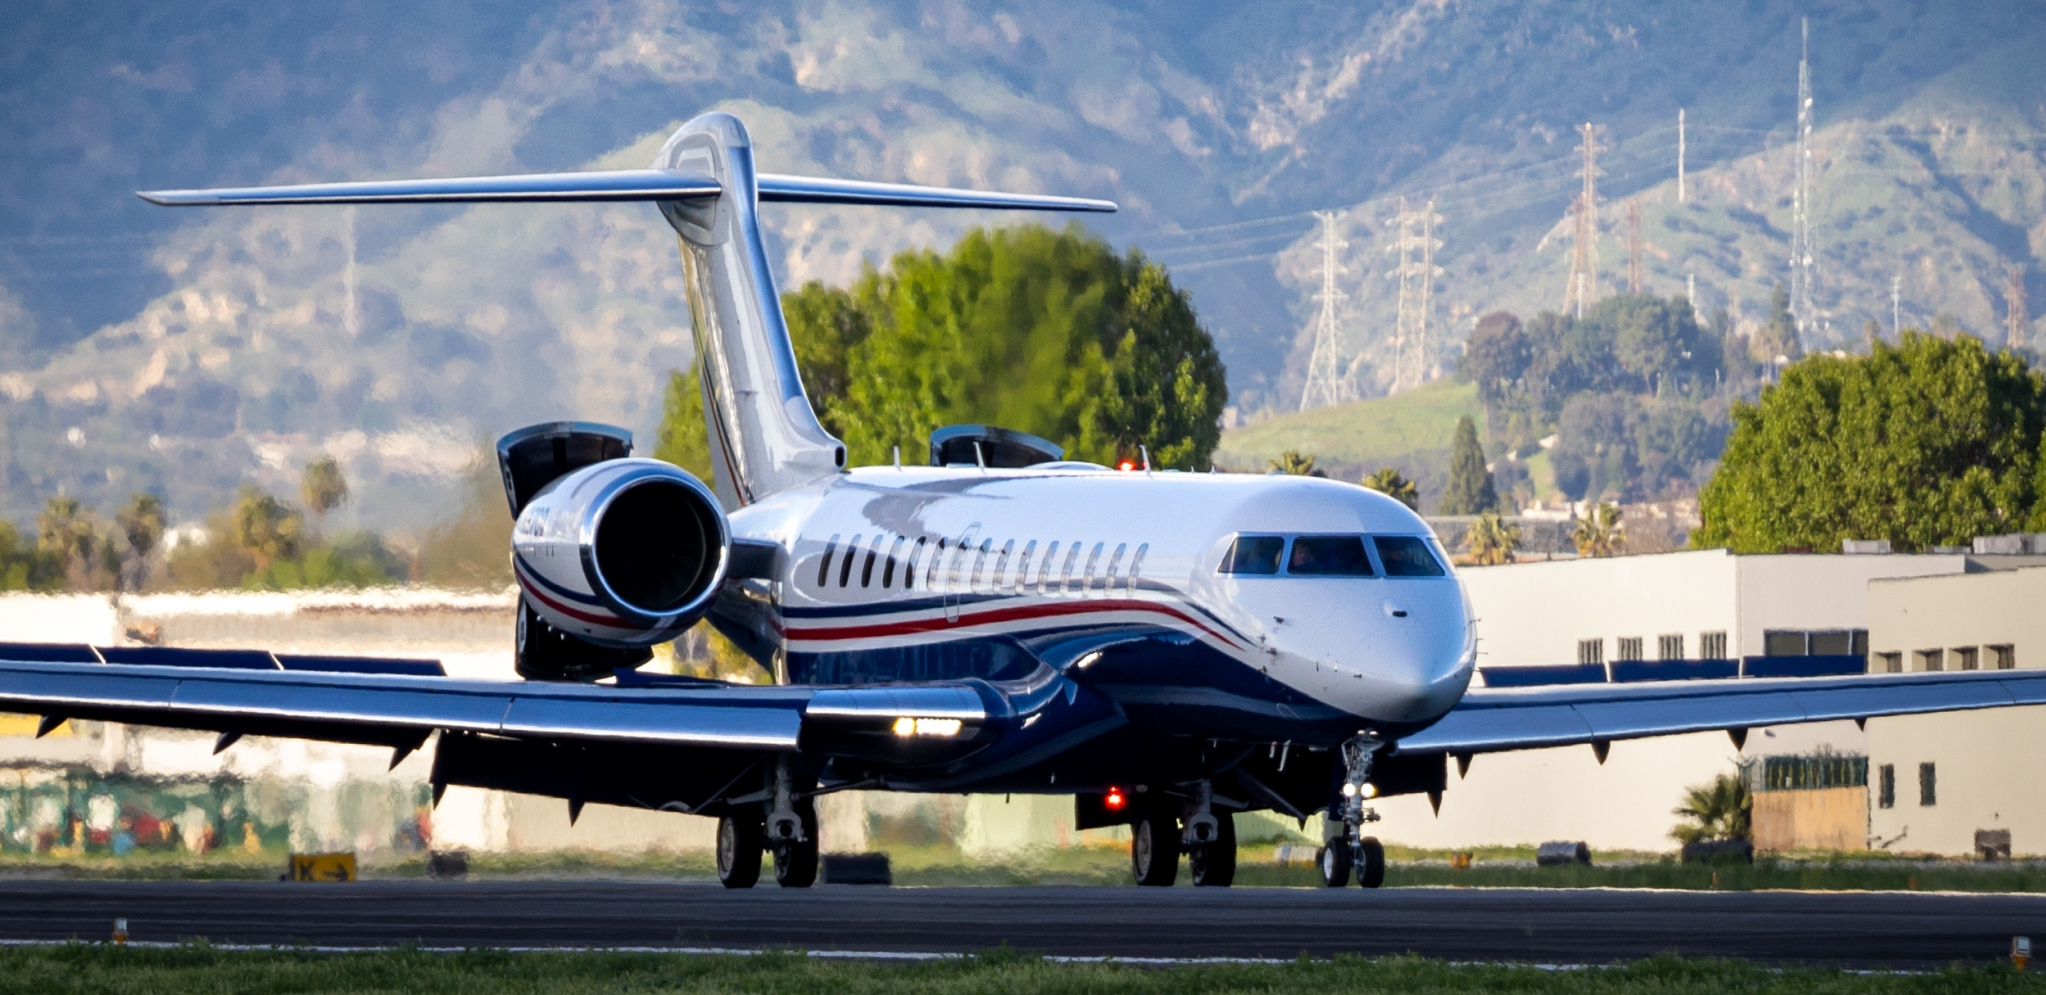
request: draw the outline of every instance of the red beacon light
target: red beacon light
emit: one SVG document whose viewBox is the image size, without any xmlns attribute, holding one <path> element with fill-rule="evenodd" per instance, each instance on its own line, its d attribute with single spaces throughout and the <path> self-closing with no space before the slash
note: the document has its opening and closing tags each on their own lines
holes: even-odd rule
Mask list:
<svg viewBox="0 0 2046 995">
<path fill-rule="evenodd" d="M 1118 469 L 1122 471 L 1127 472 L 1134 470 L 1135 465 L 1132 461 L 1125 459 L 1118 464 Z"/>
<path fill-rule="evenodd" d="M 1127 799 L 1123 792 L 1118 788 L 1110 787 L 1104 797 L 1103 806 L 1110 811 L 1119 811 L 1126 805 Z"/>
</svg>

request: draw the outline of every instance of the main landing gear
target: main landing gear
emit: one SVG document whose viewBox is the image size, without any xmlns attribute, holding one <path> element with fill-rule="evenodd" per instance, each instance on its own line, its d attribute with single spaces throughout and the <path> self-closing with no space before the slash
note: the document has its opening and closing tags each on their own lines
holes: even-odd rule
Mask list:
<svg viewBox="0 0 2046 995">
<path fill-rule="evenodd" d="M 772 807 L 764 812 L 750 804 L 738 805 L 719 819 L 716 856 L 719 881 L 727 888 L 750 888 L 756 884 L 762 870 L 763 852 L 772 852 L 776 883 L 784 887 L 808 887 L 815 883 L 819 867 L 819 833 L 813 800 L 796 796 L 792 774 L 785 759 L 776 764 L 772 787 Z"/>
<path fill-rule="evenodd" d="M 1369 781 L 1372 760 L 1382 742 L 1366 732 L 1344 743 L 1342 749 L 1345 771 L 1340 802 L 1330 814 L 1341 819 L 1330 819 L 1323 847 L 1317 852 L 1317 863 L 1324 886 L 1345 887 L 1353 876 L 1361 887 L 1375 889 L 1382 885 L 1385 873 L 1384 848 L 1377 838 L 1362 835 L 1363 825 L 1379 820 L 1377 814 L 1363 806 L 1364 800 L 1375 793 Z"/>
<path fill-rule="evenodd" d="M 1153 803 L 1138 813 L 1132 824 L 1131 854 L 1133 877 L 1139 886 L 1170 886 L 1176 881 L 1179 854 L 1185 850 L 1194 886 L 1230 887 L 1236 867 L 1237 841 L 1232 811 L 1212 809 L 1209 783 L 1203 781 L 1194 787 L 1193 804 L 1182 827 L 1172 802 Z"/>
</svg>

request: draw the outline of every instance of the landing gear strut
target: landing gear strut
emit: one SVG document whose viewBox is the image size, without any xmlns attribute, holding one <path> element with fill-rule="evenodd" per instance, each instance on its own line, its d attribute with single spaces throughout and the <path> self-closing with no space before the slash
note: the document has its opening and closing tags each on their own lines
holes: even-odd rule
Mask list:
<svg viewBox="0 0 2046 995">
<path fill-rule="evenodd" d="M 1330 887 L 1343 887 L 1354 872 L 1357 883 L 1364 888 L 1379 888 L 1384 881 L 1385 861 L 1383 847 L 1375 837 L 1363 836 L 1364 824 L 1379 821 L 1376 812 L 1364 807 L 1364 801 L 1376 793 L 1369 780 L 1373 758 L 1383 744 L 1375 735 L 1365 731 L 1345 742 L 1342 747 L 1345 777 L 1341 787 L 1340 812 L 1331 814 L 1340 816 L 1340 836 L 1330 835 L 1318 857 L 1324 884 Z"/>
<path fill-rule="evenodd" d="M 1232 812 L 1222 811 L 1213 814 L 1218 831 L 1212 839 L 1189 847 L 1189 866 L 1194 886 L 1227 887 L 1231 885 L 1236 867 L 1237 841 Z"/>
<path fill-rule="evenodd" d="M 788 758 L 784 756 L 777 759 L 773 775 L 773 792 L 772 807 L 766 816 L 765 841 L 774 854 L 775 876 L 777 883 L 784 887 L 810 887 L 816 879 L 819 860 L 819 843 L 814 803 L 809 798 L 797 798 L 794 774 Z"/>
</svg>

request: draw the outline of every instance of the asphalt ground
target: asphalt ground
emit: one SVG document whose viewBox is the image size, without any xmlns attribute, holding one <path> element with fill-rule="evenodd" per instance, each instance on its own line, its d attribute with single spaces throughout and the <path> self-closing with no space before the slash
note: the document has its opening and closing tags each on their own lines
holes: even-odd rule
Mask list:
<svg viewBox="0 0 2046 995">
<path fill-rule="evenodd" d="M 727 891 L 713 884 L 621 881 L 372 881 L 336 884 L 244 882 L 0 880 L 0 941 L 106 940 L 120 916 L 136 941 L 319 946 L 792 948 L 818 951 L 973 952 L 1002 946 L 1051 955 L 1186 958 L 1417 954 L 1458 961 L 1606 963 L 1668 952 L 1771 962 L 1912 969 L 2007 957 L 2014 934 L 2046 938 L 2046 895 L 1828 892 L 1701 892 L 1586 889 L 1153 889 L 1130 887 L 901 888 L 824 885 L 802 890 Z"/>
</svg>

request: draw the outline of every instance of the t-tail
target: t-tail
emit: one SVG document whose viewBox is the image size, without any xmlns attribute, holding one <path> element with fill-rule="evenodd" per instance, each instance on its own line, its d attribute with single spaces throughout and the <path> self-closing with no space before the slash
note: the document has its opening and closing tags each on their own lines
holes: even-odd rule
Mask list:
<svg viewBox="0 0 2046 995">
<path fill-rule="evenodd" d="M 668 140 L 650 169 L 198 190 L 141 192 L 143 199 L 166 206 L 468 202 L 654 202 L 679 235 L 718 499 L 728 511 L 767 495 L 832 474 L 845 465 L 845 446 L 821 425 L 803 387 L 756 217 L 758 202 L 776 202 L 1107 212 L 1117 210 L 1112 202 L 1079 198 L 973 191 L 757 173 L 750 138 L 739 118 L 715 111 L 690 120 Z"/>
</svg>

